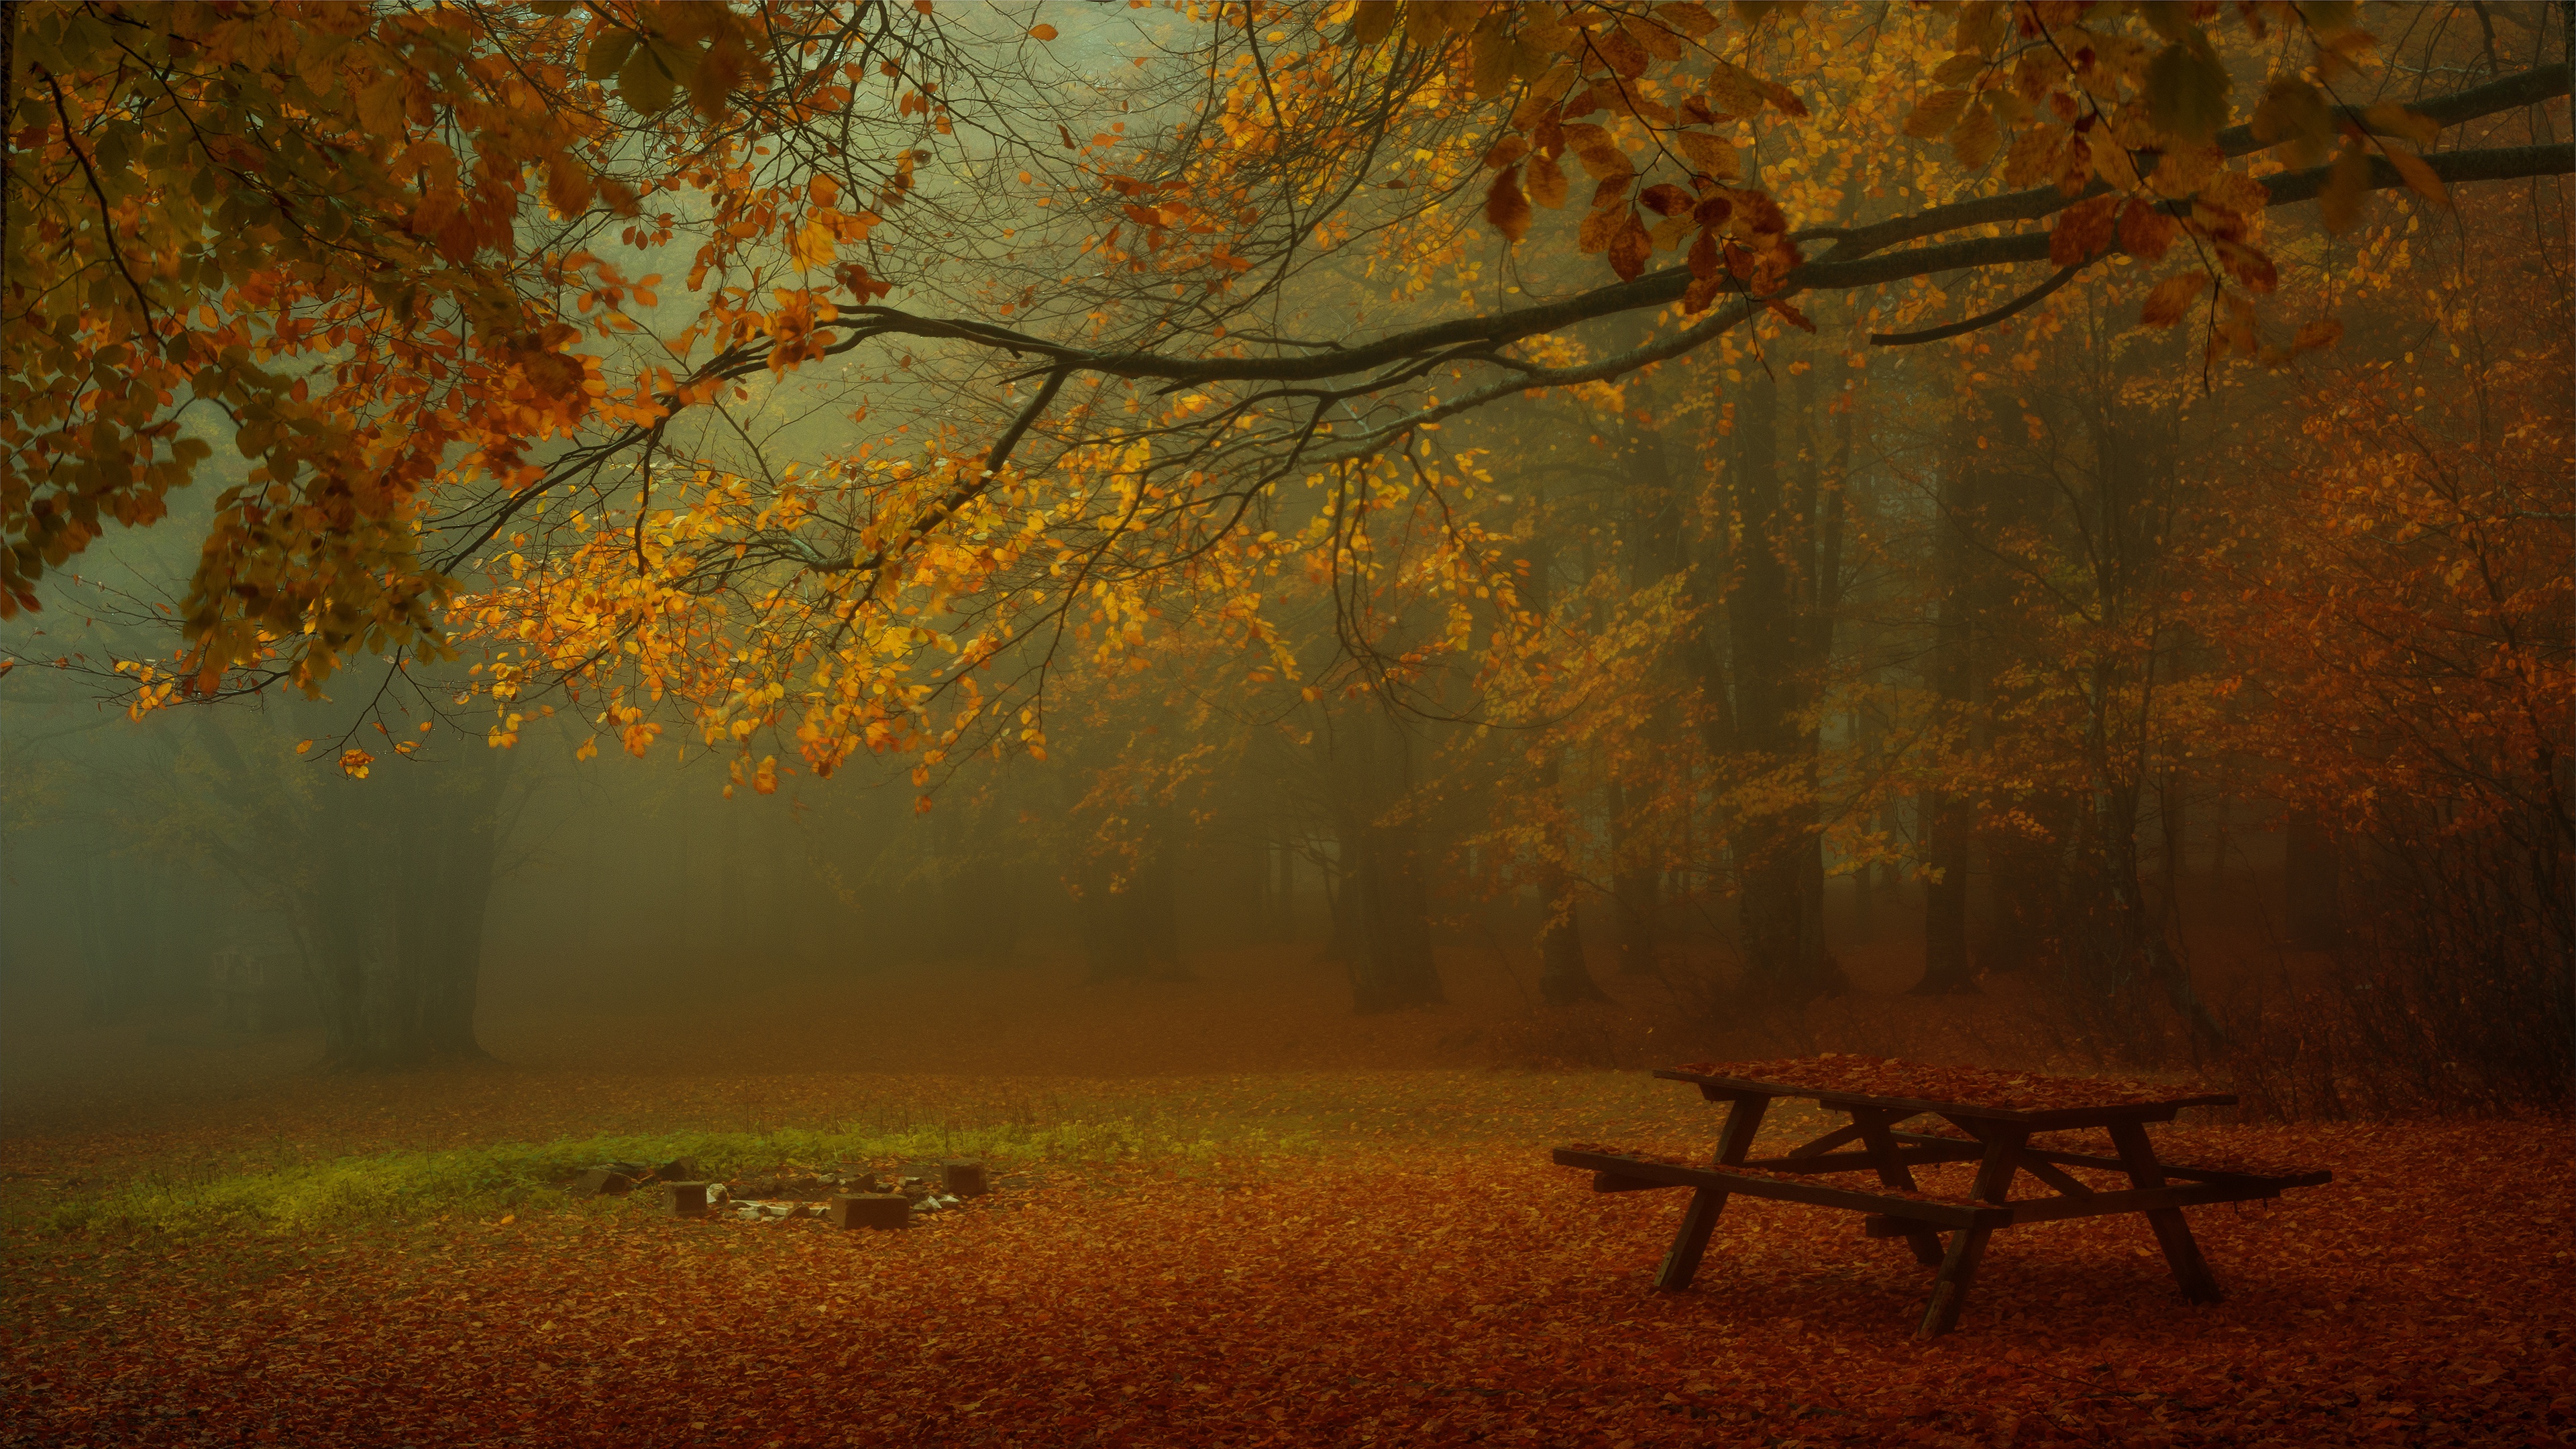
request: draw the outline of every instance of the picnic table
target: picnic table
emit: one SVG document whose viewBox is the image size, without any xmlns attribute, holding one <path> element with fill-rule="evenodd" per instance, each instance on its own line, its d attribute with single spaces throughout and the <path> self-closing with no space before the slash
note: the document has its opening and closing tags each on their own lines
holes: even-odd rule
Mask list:
<svg viewBox="0 0 2576 1449">
<path fill-rule="evenodd" d="M 1658 1154 L 1582 1143 L 1554 1151 L 1555 1163 L 1593 1171 L 1596 1192 L 1688 1188 L 1693 1192 L 1655 1286 L 1674 1292 L 1690 1286 L 1729 1194 L 1862 1211 L 1868 1236 L 1906 1239 L 1920 1263 L 1938 1268 L 1917 1336 L 1929 1338 L 1955 1327 L 1992 1232 L 2021 1224 L 2126 1213 L 2144 1214 L 2186 1299 L 2213 1303 L 2222 1296 L 2180 1210 L 2186 1206 L 2275 1198 L 2283 1189 L 2328 1183 L 2329 1172 L 2258 1170 L 2235 1164 L 2189 1164 L 2159 1161 L 2144 1124 L 2171 1121 L 2184 1107 L 2234 1105 L 2234 1095 L 2120 1080 L 2048 1077 L 1830 1054 L 1816 1057 L 1743 1064 L 1699 1064 L 1655 1071 L 1655 1077 L 1697 1085 L 1705 1100 L 1729 1104 L 1713 1161 L 1705 1165 Z M 1851 1122 L 1773 1158 L 1747 1159 L 1771 1101 L 1807 1098 L 1849 1115 Z M 1951 1162 L 1978 1164 L 1967 1196 L 1922 1191 L 1911 1169 Z M 2122 1175 L 2125 1191 L 2088 1185 L 2069 1168 Z M 2017 1177 L 2026 1174 L 2051 1192 L 2017 1200 L 2010 1195 Z M 1853 1172 L 1875 1175 L 1875 1189 L 1821 1180 Z M 2108 1153 L 2070 1134 L 2107 1131 Z M 1909 1132 L 1898 1125 L 1928 1115 L 1940 1120 Z"/>
</svg>

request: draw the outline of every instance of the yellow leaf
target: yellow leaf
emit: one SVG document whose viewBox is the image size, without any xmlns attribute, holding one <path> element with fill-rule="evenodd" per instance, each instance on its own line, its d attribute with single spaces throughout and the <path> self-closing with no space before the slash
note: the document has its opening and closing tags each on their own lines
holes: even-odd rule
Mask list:
<svg viewBox="0 0 2576 1449">
<path fill-rule="evenodd" d="M 2192 304 L 2209 285 L 2209 278 L 2197 273 L 2186 273 L 2162 280 L 2150 293 L 2143 306 L 2142 320 L 2147 326 L 2170 327 L 2187 315 Z"/>
<path fill-rule="evenodd" d="M 1707 91 L 1708 103 L 1714 111 L 1739 118 L 1752 117 L 1760 111 L 1765 95 L 1758 81 L 1747 71 L 1724 60 L 1713 62 Z"/>
<path fill-rule="evenodd" d="M 1737 180 L 1741 173 L 1739 154 L 1736 147 L 1726 139 L 1696 130 L 1684 130 L 1674 133 L 1673 139 L 1683 153 L 1698 170 L 1718 180 L 1727 181 Z"/>
<path fill-rule="evenodd" d="M 1972 105 L 1951 133 L 1951 142 L 1956 159 L 1963 168 L 1974 171 L 1983 169 L 1993 158 L 2001 145 L 2001 128 L 1992 110 L 1983 105 Z"/>
<path fill-rule="evenodd" d="M 1961 89 L 1951 89 L 1937 92 L 1918 103 L 1902 126 L 1907 135 L 1920 139 L 1937 139 L 1948 134 L 1959 121 L 1970 100 L 1969 92 Z"/>
<path fill-rule="evenodd" d="M 2399 136 L 2414 142 L 2419 148 L 2430 147 L 2438 140 L 2442 128 L 2440 122 L 2392 103 L 2369 107 L 2362 116 L 2366 129 L 2378 134 Z"/>
<path fill-rule="evenodd" d="M 2359 222 L 2371 185 L 2371 169 L 2367 155 L 2356 147 L 2348 145 L 2335 160 L 2319 199 L 2322 224 L 2329 233 L 2341 233 Z"/>
<path fill-rule="evenodd" d="M 820 268 L 828 266 L 837 255 L 837 238 L 832 228 L 819 219 L 812 219 L 791 238 L 789 250 L 791 263 L 802 268 Z"/>
<path fill-rule="evenodd" d="M 2445 185 L 2422 158 L 2410 152 L 2383 145 L 2381 150 L 2410 188 L 2437 206 L 2447 210 L 2451 205 Z"/>
<path fill-rule="evenodd" d="M 309 753 L 316 741 L 308 738 L 299 742 L 295 748 L 295 753 L 300 756 Z"/>
</svg>

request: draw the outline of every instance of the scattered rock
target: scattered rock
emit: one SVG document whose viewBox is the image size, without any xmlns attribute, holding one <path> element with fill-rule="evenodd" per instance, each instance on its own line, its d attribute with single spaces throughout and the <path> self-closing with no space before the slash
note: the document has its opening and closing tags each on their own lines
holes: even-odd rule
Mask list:
<svg viewBox="0 0 2576 1449">
<path fill-rule="evenodd" d="M 634 1186 L 634 1177 L 612 1166 L 589 1168 L 569 1189 L 574 1195 L 591 1197 L 629 1194 Z"/>
<path fill-rule="evenodd" d="M 672 1181 L 664 1184 L 664 1209 L 667 1214 L 676 1217 L 697 1217 L 706 1215 L 710 1205 L 710 1186 L 719 1186 L 701 1182 Z"/>
<path fill-rule="evenodd" d="M 834 1226 L 847 1230 L 863 1227 L 882 1229 L 894 1229 L 906 1226 L 911 1209 L 909 1202 L 898 1194 L 862 1193 L 834 1195 L 828 1206 L 828 1217 Z"/>
<path fill-rule="evenodd" d="M 961 1197 L 981 1196 L 989 1191 L 985 1164 L 975 1160 L 949 1160 L 940 1164 L 940 1178 L 942 1187 L 952 1196 Z"/>
</svg>

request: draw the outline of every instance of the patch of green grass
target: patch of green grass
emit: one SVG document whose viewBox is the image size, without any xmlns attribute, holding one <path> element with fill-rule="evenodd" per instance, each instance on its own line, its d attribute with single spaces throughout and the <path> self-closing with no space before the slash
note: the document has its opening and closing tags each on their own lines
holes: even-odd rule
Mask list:
<svg viewBox="0 0 2576 1449">
<path fill-rule="evenodd" d="M 92 1183 L 15 1217 L 41 1230 L 90 1237 L 298 1234 L 454 1216 L 487 1217 L 549 1201 L 568 1211 L 616 1210 L 563 1197 L 553 1187 L 580 1169 L 608 1160 L 660 1162 L 691 1156 L 705 1175 L 727 1179 L 795 1163 L 824 1169 L 842 1160 L 881 1162 L 981 1156 L 1003 1171 L 1117 1165 L 1194 1175 L 1262 1170 L 1257 1164 L 1346 1152 L 1538 1154 L 1565 1141 L 1686 1142 L 1713 1137 L 1718 1118 L 1696 1095 L 1636 1074 L 1392 1072 L 1073 1081 L 1037 1086 L 962 1078 L 890 1078 L 884 1091 L 840 1101 L 827 1125 L 748 1121 L 740 1131 L 652 1130 L 438 1150 L 382 1150 L 315 1160 L 277 1151 L 208 1161 L 193 1170 L 159 1165 L 120 1183 Z"/>
<path fill-rule="evenodd" d="M 784 1129 L 755 1133 L 684 1132 L 659 1135 L 608 1135 L 536 1145 L 512 1143 L 462 1150 L 384 1152 L 310 1164 L 215 1175 L 195 1182 L 157 1177 L 62 1201 L 41 1216 L 40 1223 L 58 1234 L 182 1236 L 219 1231 L 304 1232 L 351 1225 L 505 1211 L 537 1198 L 585 1167 L 608 1161 L 663 1162 L 687 1156 L 710 1178 L 730 1178 L 792 1164 L 826 1169 L 841 1161 L 917 1161 L 953 1156 L 979 1157 L 1006 1168 L 1046 1164 L 1133 1165 L 1196 1173 L 1235 1159 L 1310 1154 L 1318 1147 L 1312 1135 L 1268 1123 L 1130 1118 L 1099 1122 L 871 1130 Z"/>
</svg>

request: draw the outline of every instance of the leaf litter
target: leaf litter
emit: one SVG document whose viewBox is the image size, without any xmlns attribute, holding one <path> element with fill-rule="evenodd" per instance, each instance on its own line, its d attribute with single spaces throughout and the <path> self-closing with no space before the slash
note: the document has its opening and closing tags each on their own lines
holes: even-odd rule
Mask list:
<svg viewBox="0 0 2576 1449">
<path fill-rule="evenodd" d="M 1683 1200 L 1681 1193 L 1591 1194 L 1587 1176 L 1547 1165 L 1547 1148 L 1586 1134 L 1704 1154 L 1720 1114 L 1694 1101 L 1651 1112 L 1628 1079 L 1383 1074 L 1349 1081 L 1344 1123 L 1302 1152 L 1048 1165 L 1045 1191 L 1007 1192 L 900 1232 L 841 1232 L 808 1217 L 758 1226 L 660 1217 L 641 1199 L 574 1208 L 544 1200 L 480 1217 L 215 1238 L 67 1237 L 20 1226 L 4 1264 L 0 1444 L 1530 1444 L 2557 1443 L 2575 1426 L 2571 1133 L 2555 1121 L 2164 1129 L 2173 1155 L 2295 1159 L 2333 1168 L 2337 1181 L 2261 1207 L 2192 1210 L 2192 1224 L 2229 1297 L 2205 1308 L 2182 1302 L 2143 1222 L 2096 1218 L 1998 1234 L 1958 1332 L 1927 1345 L 1909 1338 L 1929 1281 L 1901 1244 L 1862 1238 L 1848 1213 L 1734 1198 L 1693 1292 L 1660 1296 L 1648 1286 Z M 1258 1102 L 1258 1082 L 1172 1080 L 1149 1090 L 1172 1103 Z M 1765 1127 L 1765 1152 L 1834 1121 L 1811 1111 Z M 1321 1082 L 1270 1088 L 1320 1118 Z"/>
</svg>

